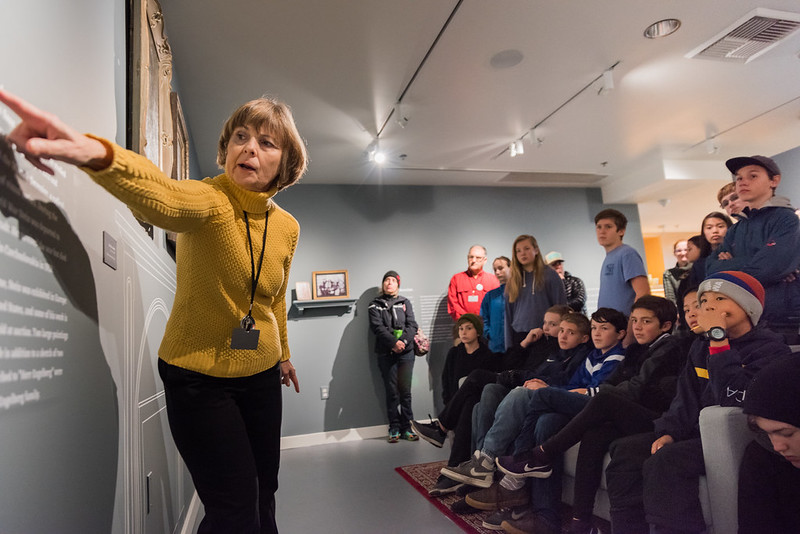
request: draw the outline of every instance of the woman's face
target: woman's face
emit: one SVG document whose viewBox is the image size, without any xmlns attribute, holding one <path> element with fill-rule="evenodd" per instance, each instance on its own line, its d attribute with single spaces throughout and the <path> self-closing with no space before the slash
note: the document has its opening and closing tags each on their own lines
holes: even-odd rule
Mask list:
<svg viewBox="0 0 800 534">
<path fill-rule="evenodd" d="M 267 191 L 279 172 L 282 154 L 282 150 L 278 145 L 277 137 L 264 126 L 257 130 L 254 126 L 249 125 L 238 127 L 234 129 L 228 142 L 225 169 L 227 175 L 239 186 L 246 190 L 262 192 Z"/>
<path fill-rule="evenodd" d="M 698 325 L 698 313 L 699 307 L 697 299 L 697 291 L 693 291 L 686 294 L 683 301 L 683 307 L 684 319 L 689 329 L 693 331 Z"/>
<path fill-rule="evenodd" d="M 474 326 L 471 322 L 465 320 L 465 321 L 460 324 L 458 328 L 458 333 L 460 341 L 465 344 L 469 344 L 475 342 L 478 338 L 478 333 Z"/>
<path fill-rule="evenodd" d="M 717 218 L 707 218 L 703 225 L 703 232 L 705 237 L 714 248 L 721 244 L 727 231 L 727 226 L 725 221 Z"/>
<path fill-rule="evenodd" d="M 700 249 L 693 244 L 690 240 L 687 244 L 687 250 L 686 257 L 689 262 L 696 262 L 700 257 Z"/>
<path fill-rule="evenodd" d="M 518 262 L 527 270 L 533 267 L 536 256 L 538 251 L 530 240 L 526 239 L 518 242 L 515 246 L 515 254 Z"/>
</svg>

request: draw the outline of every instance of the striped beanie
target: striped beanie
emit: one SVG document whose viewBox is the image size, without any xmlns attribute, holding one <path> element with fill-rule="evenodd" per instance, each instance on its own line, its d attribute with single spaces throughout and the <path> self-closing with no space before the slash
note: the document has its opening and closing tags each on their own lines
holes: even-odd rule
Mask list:
<svg viewBox="0 0 800 534">
<path fill-rule="evenodd" d="M 758 323 L 763 311 L 765 293 L 762 285 L 752 276 L 740 271 L 721 271 L 711 275 L 700 284 L 697 297 L 699 301 L 703 293 L 709 291 L 724 294 L 736 302 L 746 313 L 754 326 Z"/>
</svg>

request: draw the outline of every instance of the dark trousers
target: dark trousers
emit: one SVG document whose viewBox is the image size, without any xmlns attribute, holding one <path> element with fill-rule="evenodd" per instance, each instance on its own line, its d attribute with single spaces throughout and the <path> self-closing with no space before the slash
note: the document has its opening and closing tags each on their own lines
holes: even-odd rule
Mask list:
<svg viewBox="0 0 800 534">
<path fill-rule="evenodd" d="M 485 385 L 496 382 L 497 373 L 483 369 L 475 369 L 470 373 L 439 415 L 439 420 L 443 426 L 449 430 L 453 430 L 455 434 L 448 463 L 449 467 L 456 466 L 471 457 L 473 452 L 471 443 L 472 429 L 472 415 L 473 407 L 480 401 L 482 392 Z"/>
<path fill-rule="evenodd" d="M 647 522 L 655 526 L 655 533 L 702 533 L 706 528 L 699 497 L 699 477 L 706 474 L 701 441 L 699 437 L 666 445 L 655 454 L 645 461 L 643 468 L 644 480 L 644 508 Z"/>
<path fill-rule="evenodd" d="M 414 361 L 415 357 L 413 350 L 402 354 L 391 353 L 378 355 L 378 362 L 384 383 L 386 395 L 386 402 L 389 430 L 402 432 L 410 429 L 410 422 L 413 418 L 411 391 Z"/>
<path fill-rule="evenodd" d="M 262 534 L 278 532 L 275 519 L 275 495 L 278 485 L 282 400 L 279 365 L 251 377 L 233 378 L 217 378 L 172 366 L 159 359 L 158 363 L 159 373 L 164 383 L 169 423 L 175 443 L 186 464 L 200 498 L 205 508 L 205 515 L 198 529 L 198 534 Z"/>
<path fill-rule="evenodd" d="M 656 437 L 655 433 L 650 432 L 620 439 L 612 443 L 610 450 L 612 459 L 606 472 L 611 508 L 612 530 L 614 534 L 636 534 L 649 532 L 648 522 L 654 524 L 656 532 L 702 532 L 705 526 L 699 499 L 699 477 L 705 473 L 701 442 L 699 437 L 666 445 L 655 454 L 650 454 L 652 444 Z"/>
<path fill-rule="evenodd" d="M 619 394 L 603 391 L 596 396 L 557 434 L 542 444 L 542 448 L 553 457 L 558 456 L 580 441 L 580 447 L 576 465 L 576 473 L 574 493 L 573 516 L 585 520 L 591 519 L 596 492 L 600 485 L 604 457 L 611 443 L 621 437 L 651 431 L 653 427 L 653 421 L 659 414 L 642 406 Z"/>
</svg>

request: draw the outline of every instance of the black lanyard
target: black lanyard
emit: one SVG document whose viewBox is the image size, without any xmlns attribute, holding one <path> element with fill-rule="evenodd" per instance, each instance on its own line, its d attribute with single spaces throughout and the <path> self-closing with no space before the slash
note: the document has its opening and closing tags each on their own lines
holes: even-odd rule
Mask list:
<svg viewBox="0 0 800 534">
<path fill-rule="evenodd" d="M 256 272 L 252 241 L 249 226 L 248 213 L 243 211 L 246 224 L 247 234 L 251 263 L 251 288 L 250 305 L 248 313 L 241 321 L 241 325 L 244 330 L 249 331 L 254 327 L 255 321 L 252 317 L 252 311 L 257 284 L 259 279 L 262 267 L 266 241 L 268 217 L 268 210 L 265 214 L 265 226 L 262 239 L 262 248 L 258 264 L 258 268 Z"/>
</svg>

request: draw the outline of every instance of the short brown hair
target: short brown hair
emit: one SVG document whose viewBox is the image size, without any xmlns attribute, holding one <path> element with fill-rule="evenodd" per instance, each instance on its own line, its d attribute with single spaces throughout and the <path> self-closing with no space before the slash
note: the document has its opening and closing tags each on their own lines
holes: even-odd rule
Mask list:
<svg viewBox="0 0 800 534">
<path fill-rule="evenodd" d="M 305 144 L 297 129 L 289 106 L 275 99 L 267 97 L 262 97 L 246 103 L 238 108 L 228 119 L 223 127 L 218 144 L 217 164 L 224 169 L 227 152 L 227 148 L 231 135 L 236 128 L 244 126 L 251 126 L 257 129 L 265 127 L 276 136 L 282 150 L 281 162 L 276 180 L 279 191 L 298 182 L 307 169 L 308 159 Z"/>
<path fill-rule="evenodd" d="M 717 195 L 718 203 L 722 204 L 722 199 L 726 196 L 734 192 L 735 190 L 735 182 L 728 182 L 718 191 Z"/>
<path fill-rule="evenodd" d="M 614 209 L 604 209 L 596 215 L 594 221 L 596 225 L 600 220 L 605 219 L 611 219 L 615 223 L 617 230 L 625 230 L 627 225 L 627 219 L 625 215 L 619 211 Z"/>
<path fill-rule="evenodd" d="M 589 335 L 591 332 L 591 324 L 589 319 L 581 313 L 575 312 L 562 316 L 562 322 L 566 321 L 575 325 L 581 335 Z"/>
</svg>

